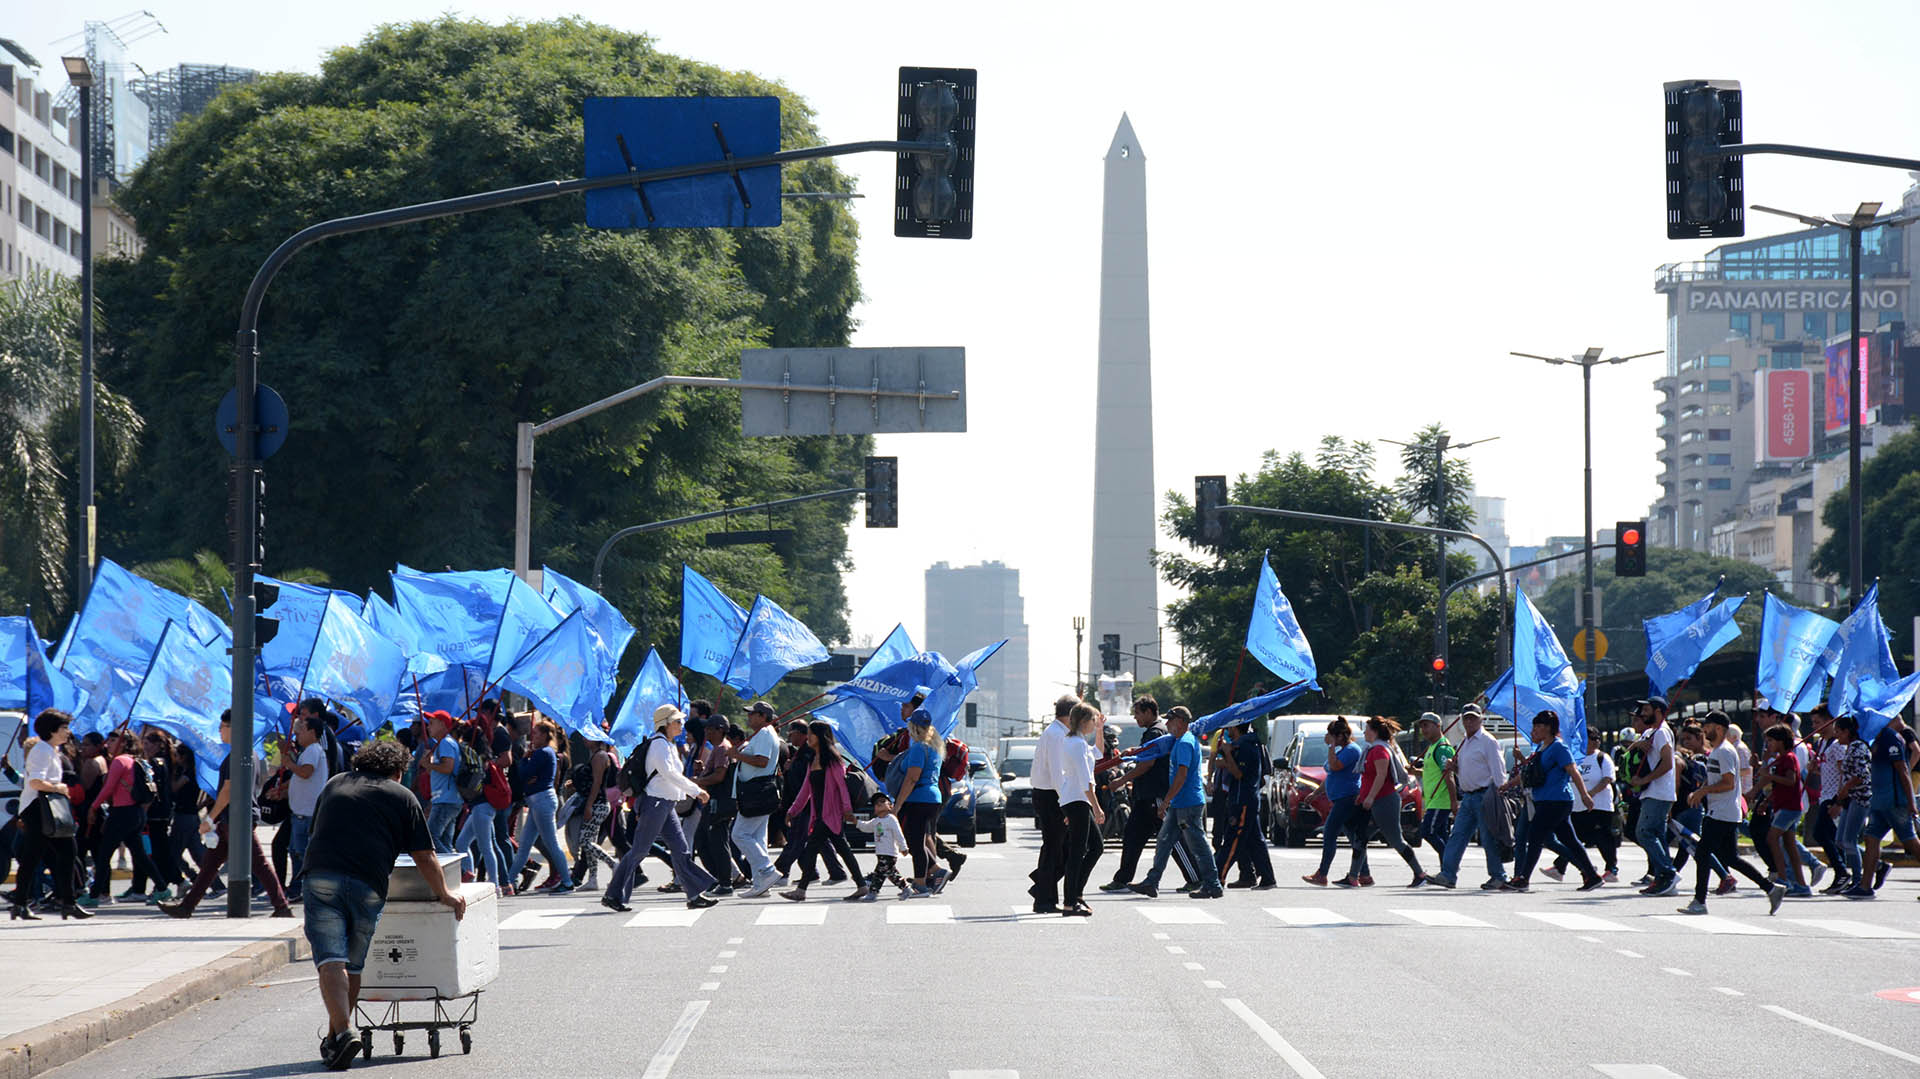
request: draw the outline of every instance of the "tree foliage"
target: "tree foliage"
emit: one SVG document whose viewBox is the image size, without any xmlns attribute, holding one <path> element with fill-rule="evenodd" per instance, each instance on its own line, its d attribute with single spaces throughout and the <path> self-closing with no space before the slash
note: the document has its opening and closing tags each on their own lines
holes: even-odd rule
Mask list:
<svg viewBox="0 0 1920 1079">
<path fill-rule="evenodd" d="M 260 327 L 261 378 L 289 401 L 292 437 L 267 466 L 267 567 L 314 566 L 348 590 L 381 585 L 394 561 L 428 569 L 504 566 L 511 560 L 515 423 L 555 416 L 661 374 L 733 375 L 742 347 L 845 345 L 857 296 L 854 222 L 833 202 L 793 202 L 775 230 L 588 230 L 578 198 L 565 198 L 328 240 L 291 260 L 269 290 Z M 778 83 L 661 53 L 648 38 L 572 20 L 493 26 L 451 18 L 379 28 L 357 45 L 333 51 L 318 76 L 278 75 L 226 91 L 147 162 L 121 194 L 148 244 L 140 260 L 101 273 L 100 291 L 115 305 L 113 372 L 148 413 L 147 453 L 116 507 L 114 540 L 134 559 L 158 560 L 224 546 L 225 458 L 211 435 L 211 409 L 229 384 L 239 302 L 259 264 L 285 237 L 318 220 L 579 174 L 582 100 L 600 95 L 780 96 L 785 147 L 819 143 L 807 106 Z M 868 440 L 848 438 L 744 439 L 735 395 L 671 389 L 634 401 L 540 439 L 533 502 L 533 559 L 585 580 L 600 542 L 619 527 L 835 486 L 853 479 Z M 688 560 L 739 597 L 765 591 L 829 640 L 844 639 L 847 502 L 820 502 L 792 510 L 784 523 L 797 533 L 790 562 L 763 548 L 703 549 L 701 529 L 665 531 L 624 540 L 605 568 L 606 590 L 653 643 L 678 635 L 678 563 Z M 847 192 L 851 184 L 829 162 L 787 169 L 787 188 Z"/>
<path fill-rule="evenodd" d="M 1910 430 L 1891 438 L 1862 468 L 1862 550 L 1865 584 L 1880 581 L 1880 610 L 1898 651 L 1911 652 L 1912 618 L 1920 612 L 1920 577 L 1912 568 L 1920 565 L 1920 431 Z M 1850 484 L 1831 495 L 1821 509 L 1821 519 L 1832 532 L 1814 553 L 1811 569 L 1817 574 L 1845 582 L 1850 571 Z"/>
</svg>

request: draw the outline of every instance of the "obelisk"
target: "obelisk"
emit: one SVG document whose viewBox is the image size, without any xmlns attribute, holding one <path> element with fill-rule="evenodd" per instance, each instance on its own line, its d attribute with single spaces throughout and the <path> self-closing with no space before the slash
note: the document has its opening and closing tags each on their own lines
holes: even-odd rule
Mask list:
<svg viewBox="0 0 1920 1079">
<path fill-rule="evenodd" d="M 1128 118 L 1123 114 L 1105 159 L 1099 328 L 1091 598 L 1088 630 L 1090 683 L 1101 673 L 1100 645 L 1104 635 L 1118 634 L 1120 650 L 1157 658 L 1158 623 L 1155 570 L 1150 561 L 1156 535 L 1151 373 L 1150 364 L 1145 159 Z M 1144 681 L 1160 674 L 1159 665 L 1122 654 L 1121 669 Z"/>
</svg>

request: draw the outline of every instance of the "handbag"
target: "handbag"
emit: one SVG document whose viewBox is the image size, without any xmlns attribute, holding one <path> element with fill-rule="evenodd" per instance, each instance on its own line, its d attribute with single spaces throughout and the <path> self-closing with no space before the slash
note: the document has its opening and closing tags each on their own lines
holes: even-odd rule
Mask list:
<svg viewBox="0 0 1920 1079">
<path fill-rule="evenodd" d="M 43 834 L 46 838 L 58 840 L 72 839 L 77 833 L 77 825 L 69 799 L 65 794 L 42 792 L 34 801 L 43 806 L 41 824 Z"/>
<path fill-rule="evenodd" d="M 780 808 L 780 798 L 775 776 L 768 774 L 749 779 L 739 784 L 736 797 L 737 811 L 740 816 L 751 817 L 770 815 Z"/>
</svg>

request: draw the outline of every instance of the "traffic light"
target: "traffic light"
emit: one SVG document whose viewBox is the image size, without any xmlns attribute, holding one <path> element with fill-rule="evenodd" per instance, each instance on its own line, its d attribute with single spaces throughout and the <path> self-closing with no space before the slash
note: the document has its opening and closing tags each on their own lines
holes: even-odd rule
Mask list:
<svg viewBox="0 0 1920 1079">
<path fill-rule="evenodd" d="M 1197 476 L 1195 483 L 1195 509 L 1200 543 L 1218 546 L 1224 539 L 1224 528 L 1220 507 L 1227 504 L 1226 476 Z"/>
<path fill-rule="evenodd" d="M 965 703 L 965 718 L 964 725 L 969 728 L 976 728 L 978 725 L 978 703 L 970 701 Z"/>
<path fill-rule="evenodd" d="M 897 528 L 898 457 L 880 457 L 870 456 L 865 459 L 865 526 L 869 528 Z"/>
<path fill-rule="evenodd" d="M 251 588 L 254 599 L 255 647 L 263 646 L 275 638 L 279 629 L 279 619 L 264 617 L 261 613 L 272 607 L 277 600 L 279 589 L 278 585 L 269 582 L 256 580 Z"/>
<path fill-rule="evenodd" d="M 1722 238 L 1744 236 L 1743 158 L 1720 154 L 1721 147 L 1742 143 L 1741 90 L 1735 80 L 1687 80 L 1665 83 L 1665 143 L 1667 234 L 1670 239 Z"/>
<path fill-rule="evenodd" d="M 1110 634 L 1102 635 L 1100 646 L 1101 663 L 1103 671 L 1110 674 L 1117 674 L 1121 671 L 1120 652 L 1120 634 Z"/>
<path fill-rule="evenodd" d="M 1646 537 L 1646 520 L 1616 522 L 1616 553 L 1614 563 L 1614 576 L 1619 577 L 1644 577 L 1647 566 Z"/>
<path fill-rule="evenodd" d="M 265 485 L 263 473 L 257 468 L 247 472 L 232 467 L 229 471 L 229 497 L 227 511 L 227 525 L 231 563 L 235 568 L 246 564 L 258 570 L 264 563 L 264 544 L 265 530 L 264 507 Z M 252 487 L 253 541 L 251 549 L 243 549 L 241 530 L 241 508 L 249 483 Z"/>
<path fill-rule="evenodd" d="M 945 154 L 900 152 L 896 162 L 895 236 L 970 239 L 972 229 L 976 96 L 977 74 L 974 69 L 900 67 L 899 72 L 897 111 L 897 141 L 945 145 Z"/>
</svg>

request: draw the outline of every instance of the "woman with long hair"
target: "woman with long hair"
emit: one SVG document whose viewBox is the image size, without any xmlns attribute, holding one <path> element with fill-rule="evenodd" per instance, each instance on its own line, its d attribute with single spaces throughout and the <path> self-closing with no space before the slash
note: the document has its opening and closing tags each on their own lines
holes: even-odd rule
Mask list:
<svg viewBox="0 0 1920 1079">
<path fill-rule="evenodd" d="M 1361 751 L 1352 744 L 1352 729 L 1345 716 L 1338 716 L 1329 724 L 1323 737 L 1328 746 L 1325 791 L 1330 801 L 1330 808 L 1322 829 L 1322 850 L 1320 863 L 1316 872 L 1301 879 L 1319 887 L 1328 885 L 1327 873 L 1332 864 L 1341 834 L 1348 830 L 1360 789 Z M 1352 857 L 1349 875 L 1339 883 L 1349 886 L 1358 885 L 1364 864 L 1364 830 L 1357 836 L 1348 836 Z"/>
<path fill-rule="evenodd" d="M 807 725 L 806 747 L 810 752 L 809 768 L 787 817 L 807 820 L 807 841 L 801 857 L 802 876 L 794 888 L 780 894 L 790 901 L 805 901 L 808 886 L 817 878 L 817 860 L 820 853 L 830 847 L 857 881 L 860 876 L 859 866 L 841 830 L 855 818 L 846 784 L 846 767 L 837 748 L 833 728 L 824 721 L 814 720 Z M 916 847 L 910 828 L 907 841 L 917 864 L 930 857 L 921 847 Z M 853 895 L 863 899 L 868 891 L 863 881 Z M 925 889 L 916 889 L 916 894 L 927 895 Z"/>
<path fill-rule="evenodd" d="M 526 793 L 526 812 L 518 837 L 518 847 L 507 879 L 521 878 L 536 842 L 541 847 L 556 882 L 549 892 L 553 894 L 566 894 L 574 890 L 569 863 L 557 836 L 555 781 L 559 771 L 558 746 L 563 742 L 559 730 L 551 721 L 542 718 L 535 721 L 531 738 L 531 749 L 519 766 Z M 529 874 L 517 884 L 522 892 L 531 882 Z"/>
<path fill-rule="evenodd" d="M 75 860 L 78 847 L 72 835 L 56 838 L 48 835 L 55 804 L 64 803 L 70 821 L 73 817 L 59 749 L 71 739 L 71 715 L 52 708 L 41 712 L 33 722 L 34 738 L 28 741 L 18 812 L 22 822 L 15 894 L 8 920 L 39 920 L 29 907 L 30 893 L 37 883 L 44 864 L 52 867 L 53 897 L 62 918 L 84 919 L 93 916 L 75 902 Z"/>
<path fill-rule="evenodd" d="M 943 888 L 949 875 L 948 871 L 935 865 L 933 836 L 942 804 L 938 784 L 944 753 L 944 741 L 934 729 L 931 714 L 924 709 L 917 709 L 911 714 L 907 729 L 911 741 L 901 759 L 905 763 L 900 814 L 914 868 L 912 884 L 936 894 Z"/>
<path fill-rule="evenodd" d="M 1362 790 L 1355 803 L 1359 810 L 1370 814 L 1372 824 L 1381 834 L 1386 844 L 1399 854 L 1413 872 L 1412 887 L 1423 885 L 1429 879 L 1402 833 L 1400 786 L 1406 781 L 1408 769 L 1393 736 L 1401 729 L 1394 719 L 1376 716 L 1367 720 L 1365 726 L 1367 746 L 1362 763 Z"/>
<path fill-rule="evenodd" d="M 1088 736 L 1101 730 L 1100 713 L 1092 706 L 1083 702 L 1073 707 L 1068 717 L 1068 739 L 1057 765 L 1056 785 L 1065 822 L 1064 852 L 1065 856 L 1061 910 L 1063 916 L 1090 917 L 1093 912 L 1083 899 L 1084 886 L 1100 853 L 1098 826 L 1104 823 L 1104 814 L 1098 803 L 1094 786 L 1095 749 Z"/>
<path fill-rule="evenodd" d="M 484 763 L 482 780 L 476 798 L 466 802 L 467 815 L 454 843 L 455 850 L 461 853 L 469 870 L 484 871 L 486 880 L 494 885 L 498 894 L 512 895 L 511 881 L 503 874 L 508 861 L 497 845 L 494 821 L 498 811 L 488 797 L 489 781 L 498 769 L 490 754 L 490 733 L 479 724 L 464 726 L 459 735 L 462 742 L 474 749 Z"/>
</svg>

